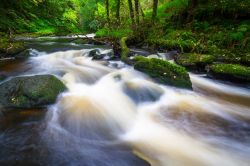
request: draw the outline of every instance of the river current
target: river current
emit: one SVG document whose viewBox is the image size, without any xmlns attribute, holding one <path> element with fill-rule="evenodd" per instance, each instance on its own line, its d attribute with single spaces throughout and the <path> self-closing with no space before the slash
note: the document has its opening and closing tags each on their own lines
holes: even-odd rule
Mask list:
<svg viewBox="0 0 250 166">
<path fill-rule="evenodd" d="M 94 60 L 88 54 L 96 48 L 101 54 L 112 54 L 112 49 L 105 46 L 84 45 L 71 43 L 49 41 L 32 41 L 28 40 L 31 56 L 28 60 L 11 62 L 1 70 L 12 76 L 20 75 L 51 74 L 55 75 L 64 82 L 69 90 L 59 95 L 56 103 L 41 110 L 30 110 L 14 111 L 0 115 L 0 165 L 59 165 L 110 166 L 181 166 L 185 165 L 192 166 L 247 166 L 250 162 L 250 92 L 249 88 L 209 79 L 204 76 L 190 73 L 190 77 L 193 85 L 193 91 L 176 88 L 155 83 L 150 78 L 119 61 L 112 61 Z"/>
</svg>

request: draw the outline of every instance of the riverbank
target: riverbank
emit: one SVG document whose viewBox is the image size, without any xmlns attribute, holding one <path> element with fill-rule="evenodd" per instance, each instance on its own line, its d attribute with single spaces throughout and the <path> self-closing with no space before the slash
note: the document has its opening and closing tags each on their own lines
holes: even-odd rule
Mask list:
<svg viewBox="0 0 250 166">
<path fill-rule="evenodd" d="M 156 58 L 162 59 L 158 53 L 166 54 L 170 60 L 172 59 L 179 65 L 184 67 L 188 70 L 197 73 L 207 73 L 207 76 L 215 78 L 244 84 L 249 82 L 248 77 L 250 77 L 250 72 L 249 63 L 250 59 L 248 37 L 244 38 L 244 43 L 235 43 L 234 48 L 230 48 L 229 44 L 222 46 L 215 42 L 211 44 L 209 39 L 217 35 L 216 31 L 212 31 L 205 35 L 204 30 L 197 30 L 193 31 L 189 30 L 167 30 L 165 36 L 156 36 L 152 38 L 154 30 L 150 30 L 150 34 L 146 38 L 142 40 L 143 37 L 138 37 L 138 33 L 125 30 L 120 31 L 118 30 L 113 31 L 108 29 L 97 32 L 95 38 L 86 38 L 80 37 L 75 33 L 76 39 L 69 39 L 66 41 L 73 41 L 79 44 L 108 44 L 112 46 L 114 50 L 114 56 L 119 59 L 124 60 L 121 55 L 123 51 L 119 41 L 122 36 L 127 36 L 126 44 L 130 49 L 127 51 L 128 57 L 138 56 L 150 56 Z M 1 48 L 0 50 L 2 58 L 17 57 L 28 57 L 26 49 L 22 41 L 16 41 L 8 37 L 7 34 L 1 33 Z M 55 34 L 39 33 L 27 33 L 14 35 L 13 38 L 34 38 L 44 36 L 55 36 Z M 247 27 L 243 23 L 239 26 L 244 33 L 249 33 Z M 144 50 L 148 54 L 133 51 L 133 48 Z M 215 26 L 210 28 L 211 30 L 219 27 Z M 216 70 L 214 70 L 216 64 L 221 64 L 216 66 Z M 201 40 L 197 40 L 199 36 Z M 59 37 L 56 41 L 61 39 Z M 241 47 L 246 49 L 240 49 Z M 234 66 L 232 67 L 226 67 L 228 66 Z"/>
<path fill-rule="evenodd" d="M 109 29 L 105 28 L 100 30 L 96 33 L 98 37 L 109 37 L 118 42 L 123 37 L 127 37 L 127 45 L 131 48 L 139 48 L 150 51 L 152 54 L 159 53 L 174 53 L 173 57 L 176 63 L 184 67 L 190 71 L 198 73 L 209 73 L 208 76 L 212 76 L 214 72 L 217 78 L 227 80 L 236 81 L 235 75 L 227 73 L 237 73 L 242 78 L 236 82 L 248 82 L 247 79 L 250 75 L 245 73 L 249 73 L 250 59 L 250 23 L 246 20 L 225 20 L 222 22 L 193 21 L 184 26 L 176 24 L 168 23 L 163 24 L 157 23 L 153 25 L 141 25 L 139 29 L 132 31 L 126 28 L 118 29 Z M 212 64 L 222 64 L 220 70 L 213 70 Z M 235 67 L 229 68 L 230 65 Z M 116 50 L 122 49 L 120 47 Z"/>
</svg>

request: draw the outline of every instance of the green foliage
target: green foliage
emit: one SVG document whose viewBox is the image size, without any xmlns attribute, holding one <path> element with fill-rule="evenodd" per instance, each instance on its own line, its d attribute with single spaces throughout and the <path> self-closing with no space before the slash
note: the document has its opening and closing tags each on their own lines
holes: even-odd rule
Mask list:
<svg viewBox="0 0 250 166">
<path fill-rule="evenodd" d="M 188 1 L 190 0 L 171 0 L 173 1 L 169 1 L 169 2 L 164 4 L 159 7 L 158 12 L 158 17 L 161 18 L 169 19 L 174 17 L 178 17 L 178 16 L 183 10 L 187 8 L 188 4 Z"/>
<path fill-rule="evenodd" d="M 224 17 L 233 19 L 239 17 L 243 17 L 248 14 L 249 14 L 250 5 L 250 1 L 248 0 L 239 0 L 241 1 L 235 0 L 208 0 L 206 1 L 202 0 L 197 1 L 199 2 L 194 11 L 194 18 L 199 19 L 209 19 L 222 18 Z"/>
<path fill-rule="evenodd" d="M 73 32 L 79 31 L 78 25 L 78 21 L 77 6 L 71 4 L 77 0 L 68 0 L 64 1 L 56 0 L 48 0 L 44 1 L 38 0 L 21 0 L 17 3 L 13 1 L 2 0 L 0 7 L 0 14 L 1 18 L 0 23 L 0 31 L 4 31 L 6 32 L 10 30 L 16 33 L 32 32 L 47 33 Z"/>
<path fill-rule="evenodd" d="M 101 29 L 96 32 L 96 36 L 99 37 L 109 37 L 118 38 L 118 39 L 123 37 L 130 36 L 132 34 L 132 30 L 130 29 L 124 29 L 126 28 L 120 29 L 112 29 L 104 28 L 102 29 Z"/>
<path fill-rule="evenodd" d="M 100 26 L 98 21 L 96 20 L 94 20 L 90 22 L 89 25 L 90 30 L 94 30 L 94 31 L 98 30 L 98 29 Z"/>
<path fill-rule="evenodd" d="M 200 22 L 196 20 L 194 20 L 193 25 L 194 29 L 197 30 L 203 30 L 208 31 L 209 29 L 210 24 L 206 21 L 202 22 Z"/>
</svg>

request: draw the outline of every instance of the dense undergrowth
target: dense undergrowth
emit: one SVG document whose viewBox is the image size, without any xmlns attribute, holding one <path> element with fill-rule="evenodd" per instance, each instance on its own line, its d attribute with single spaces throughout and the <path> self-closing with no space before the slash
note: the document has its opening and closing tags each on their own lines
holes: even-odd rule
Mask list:
<svg viewBox="0 0 250 166">
<path fill-rule="evenodd" d="M 198 53 L 209 54 L 213 55 L 218 59 L 222 61 L 245 64 L 250 66 L 250 54 L 249 56 L 250 48 L 250 21 L 239 21 L 235 23 L 232 22 L 227 24 L 211 24 L 210 26 L 208 22 L 199 22 L 195 21 L 188 26 L 183 27 L 171 25 L 165 26 L 158 29 L 152 28 L 152 30 L 146 37 L 145 41 L 152 46 L 157 47 L 162 49 L 173 50 L 178 50 L 183 53 L 192 52 Z M 204 24 L 208 27 L 205 28 L 200 28 L 205 25 Z"/>
<path fill-rule="evenodd" d="M 36 0 L 22 0 L 18 1 L 10 0 L 2 0 L 0 6 L 0 17 L 1 15 L 0 24 L 0 31 L 13 34 L 24 33 L 35 33 L 38 35 L 49 35 L 67 33 L 75 33 L 80 32 L 78 25 L 78 20 L 76 11 L 77 9 L 76 5 L 74 4 L 74 0 L 58 1 L 60 0 L 48 0 L 44 1 Z"/>
</svg>

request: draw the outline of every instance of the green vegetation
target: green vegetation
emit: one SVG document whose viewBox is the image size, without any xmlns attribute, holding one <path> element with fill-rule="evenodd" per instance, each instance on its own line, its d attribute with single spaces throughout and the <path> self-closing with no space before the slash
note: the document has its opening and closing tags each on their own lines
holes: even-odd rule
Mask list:
<svg viewBox="0 0 250 166">
<path fill-rule="evenodd" d="M 185 54 L 181 54 L 177 56 L 175 61 L 180 65 L 185 67 L 189 69 L 203 69 L 204 71 L 204 67 L 209 64 L 210 64 L 214 61 L 214 57 L 210 55 L 202 54 L 191 53 L 187 53 Z"/>
<path fill-rule="evenodd" d="M 135 69 L 145 73 L 158 82 L 164 84 L 178 87 L 192 89 L 192 85 L 188 74 L 185 68 L 179 66 L 163 60 L 152 58 L 151 59 L 142 57 L 143 56 L 138 56 L 134 58 L 135 62 L 134 69 L 135 67 Z"/>
<path fill-rule="evenodd" d="M 250 67 L 250 23 L 249 19 L 250 15 L 250 0 L 147 0 L 129 0 L 125 1 L 117 0 L 67 0 L 63 1 L 55 0 L 30 0 L 12 1 L 3 0 L 0 5 L 0 52 L 5 53 L 10 47 L 19 48 L 17 43 L 13 43 L 12 39 L 14 35 L 19 34 L 30 36 L 75 34 L 95 32 L 97 36 L 97 40 L 108 41 L 114 46 L 114 52 L 124 61 L 128 62 L 127 56 L 129 52 L 128 47 L 132 46 L 145 47 L 148 49 L 165 51 L 178 50 L 181 54 L 176 60 L 176 62 L 190 69 L 204 69 L 204 66 L 213 62 L 218 62 L 245 65 Z M 124 47 L 126 40 L 128 46 Z M 85 40 L 80 43 L 86 43 Z"/>
<path fill-rule="evenodd" d="M 244 82 L 249 82 L 250 80 L 250 67 L 246 67 L 241 65 L 235 64 L 215 64 L 211 66 L 210 67 L 210 73 L 214 76 L 221 79 L 229 80 L 239 82 L 246 81 Z"/>
<path fill-rule="evenodd" d="M 16 1 L 2 0 L 0 7 L 0 14 L 1 18 L 0 22 L 1 28 L 0 26 L 0 31 L 12 33 L 22 33 L 31 32 L 41 34 L 48 34 L 50 35 L 56 33 L 65 33 L 73 32 L 75 33 L 80 32 L 78 24 L 77 17 L 78 8 L 80 1 L 70 0 L 63 1 L 57 0 L 47 0 L 43 1 L 39 0 L 26 0 Z"/>
<path fill-rule="evenodd" d="M 110 37 L 120 39 L 120 38 L 132 35 L 132 30 L 130 29 L 120 29 L 122 30 L 114 29 L 110 29 L 104 28 L 102 29 L 101 29 L 96 32 L 96 36 L 99 37 Z"/>
</svg>

